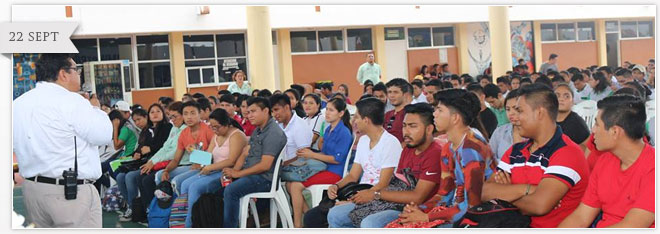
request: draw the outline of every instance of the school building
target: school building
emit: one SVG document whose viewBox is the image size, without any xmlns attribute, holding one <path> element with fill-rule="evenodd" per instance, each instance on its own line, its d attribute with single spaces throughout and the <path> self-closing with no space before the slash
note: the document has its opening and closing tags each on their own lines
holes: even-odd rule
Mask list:
<svg viewBox="0 0 660 234">
<path fill-rule="evenodd" d="M 494 77 L 507 71 L 522 57 L 531 69 L 538 69 L 551 53 L 559 54 L 558 66 L 562 70 L 572 66 L 583 68 L 592 65 L 620 66 L 624 61 L 646 65 L 648 60 L 655 57 L 655 5 L 597 5 L 571 6 L 549 5 L 501 6 L 385 5 L 297 5 L 253 6 L 219 5 L 206 6 L 178 5 L 153 6 L 149 5 L 116 6 L 92 5 L 12 5 L 12 21 L 79 22 L 72 39 L 79 52 L 75 60 L 84 70 L 85 83 L 93 81 L 95 93 L 120 93 L 125 100 L 148 107 L 162 95 L 180 99 L 183 94 L 199 92 L 212 96 L 229 85 L 233 71 L 240 69 L 245 71 L 252 88 L 287 89 L 291 83 L 310 83 L 325 81 L 348 84 L 351 99 L 357 100 L 363 91 L 356 79 L 357 68 L 365 62 L 367 53 L 373 52 L 382 69 L 382 82 L 397 77 L 412 79 L 423 65 L 448 64 L 452 73 L 478 75 L 492 63 Z M 36 57 L 24 54 L 14 54 L 14 99 L 34 85 L 34 74 L 29 71 Z"/>
</svg>

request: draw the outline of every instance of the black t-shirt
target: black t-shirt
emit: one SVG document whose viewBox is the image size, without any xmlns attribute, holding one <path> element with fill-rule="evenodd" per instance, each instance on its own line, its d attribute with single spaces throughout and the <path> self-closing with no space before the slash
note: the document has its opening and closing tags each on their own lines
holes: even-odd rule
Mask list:
<svg viewBox="0 0 660 234">
<path fill-rule="evenodd" d="M 497 127 L 498 123 L 496 115 L 488 108 L 484 109 L 486 110 L 480 112 L 479 116 L 482 122 L 484 127 L 488 134 L 487 139 L 489 139 L 490 138 Z M 476 120 L 471 126 L 472 127 L 480 130 L 480 129 L 478 124 Z"/>
<path fill-rule="evenodd" d="M 561 128 L 564 134 L 568 136 L 572 141 L 579 145 L 583 142 L 589 137 L 590 133 L 589 129 L 586 124 L 583 118 L 574 112 L 570 111 L 572 112 L 567 116 L 565 120 L 561 122 L 556 122 Z"/>
</svg>

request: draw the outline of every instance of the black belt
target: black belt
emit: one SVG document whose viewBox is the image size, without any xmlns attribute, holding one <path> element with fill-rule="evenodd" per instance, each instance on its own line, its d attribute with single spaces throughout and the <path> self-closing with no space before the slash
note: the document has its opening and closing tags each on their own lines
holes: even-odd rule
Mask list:
<svg viewBox="0 0 660 234">
<path fill-rule="evenodd" d="M 28 180 L 37 182 L 41 183 L 45 183 L 59 185 L 64 185 L 65 183 L 64 179 L 56 179 L 48 177 L 36 176 L 35 177 L 25 178 Z M 77 184 L 92 184 L 96 181 L 89 180 L 85 180 L 79 179 L 78 181 L 77 179 Z"/>
</svg>

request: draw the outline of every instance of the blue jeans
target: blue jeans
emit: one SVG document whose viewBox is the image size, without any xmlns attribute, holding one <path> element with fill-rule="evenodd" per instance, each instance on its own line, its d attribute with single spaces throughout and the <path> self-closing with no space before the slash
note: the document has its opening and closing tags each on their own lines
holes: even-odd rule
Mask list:
<svg viewBox="0 0 660 234">
<path fill-rule="evenodd" d="M 175 184 L 175 180 L 174 179 L 179 175 L 190 171 L 190 166 L 179 166 L 170 172 L 169 173 L 170 182 L 174 185 Z M 163 171 L 165 171 L 164 169 L 158 171 L 155 176 L 155 181 L 156 185 L 160 184 Z"/>
<path fill-rule="evenodd" d="M 181 184 L 181 194 L 188 194 L 188 211 L 185 222 L 185 227 L 188 228 L 192 227 L 192 222 L 191 218 L 193 205 L 199 198 L 202 194 L 207 193 L 214 193 L 218 191 L 221 187 L 221 183 L 220 179 L 222 176 L 222 171 L 217 171 L 211 173 L 207 175 L 196 174 L 184 180 Z"/>
<path fill-rule="evenodd" d="M 290 165 L 282 167 L 281 172 L 281 177 L 282 181 L 289 181 L 302 182 L 306 180 L 319 172 L 323 171 L 327 168 L 327 164 L 321 161 L 314 159 L 299 158 L 290 164 Z M 301 164 L 305 164 L 300 166 L 293 166 L 295 165 L 299 165 Z"/>
<path fill-rule="evenodd" d="M 132 204 L 133 199 L 137 196 L 138 191 L 137 182 L 137 178 L 140 174 L 140 170 L 134 170 L 136 171 L 131 171 L 127 173 L 120 173 L 116 175 L 117 182 L 121 195 L 126 199 L 128 207 L 130 208 Z"/>
<path fill-rule="evenodd" d="M 240 198 L 251 193 L 262 192 L 266 192 L 270 191 L 271 185 L 271 180 L 264 178 L 261 174 L 251 175 L 236 180 L 224 188 L 223 194 L 224 202 L 223 223 L 225 228 L 239 228 L 239 219 Z"/>
<path fill-rule="evenodd" d="M 327 216 L 328 222 L 330 228 L 355 228 L 348 214 L 357 206 L 353 203 L 347 203 L 331 208 Z M 401 211 L 391 210 L 387 210 L 372 214 L 367 216 L 361 221 L 360 228 L 382 228 L 389 223 L 397 219 Z"/>
</svg>

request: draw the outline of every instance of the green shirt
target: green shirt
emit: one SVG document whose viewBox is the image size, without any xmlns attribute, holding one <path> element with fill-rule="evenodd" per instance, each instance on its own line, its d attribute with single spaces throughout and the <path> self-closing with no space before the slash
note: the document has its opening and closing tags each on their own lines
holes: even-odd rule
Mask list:
<svg viewBox="0 0 660 234">
<path fill-rule="evenodd" d="M 506 124 L 509 123 L 508 117 L 507 117 L 505 108 L 498 109 L 491 107 L 489 107 L 496 117 L 498 122 L 498 127 Z"/>
<path fill-rule="evenodd" d="M 242 87 L 237 87 L 239 86 L 235 83 L 237 82 L 234 82 L 230 84 L 227 90 L 233 94 L 234 93 L 239 93 L 247 95 L 251 95 L 252 89 L 248 83 L 246 82 L 243 83 Z"/>
<path fill-rule="evenodd" d="M 380 82 L 381 70 L 380 66 L 376 63 L 370 64 L 366 62 L 360 66 L 358 70 L 357 76 L 357 80 L 361 86 L 362 85 L 363 85 L 366 80 L 370 80 L 372 81 L 374 85 Z"/>
<path fill-rule="evenodd" d="M 176 126 L 172 126 L 169 136 L 161 148 L 161 149 L 156 152 L 150 160 L 155 164 L 159 162 L 165 161 L 173 159 L 177 148 L 178 139 L 180 134 L 188 125 L 183 124 L 178 129 Z"/>
<path fill-rule="evenodd" d="M 129 128 L 125 126 L 123 127 L 122 127 L 119 134 L 118 139 L 124 141 L 125 145 L 124 146 L 124 151 L 121 156 L 125 156 L 132 155 L 135 150 L 135 149 L 137 142 L 137 137 L 134 132 L 132 132 Z"/>
</svg>

